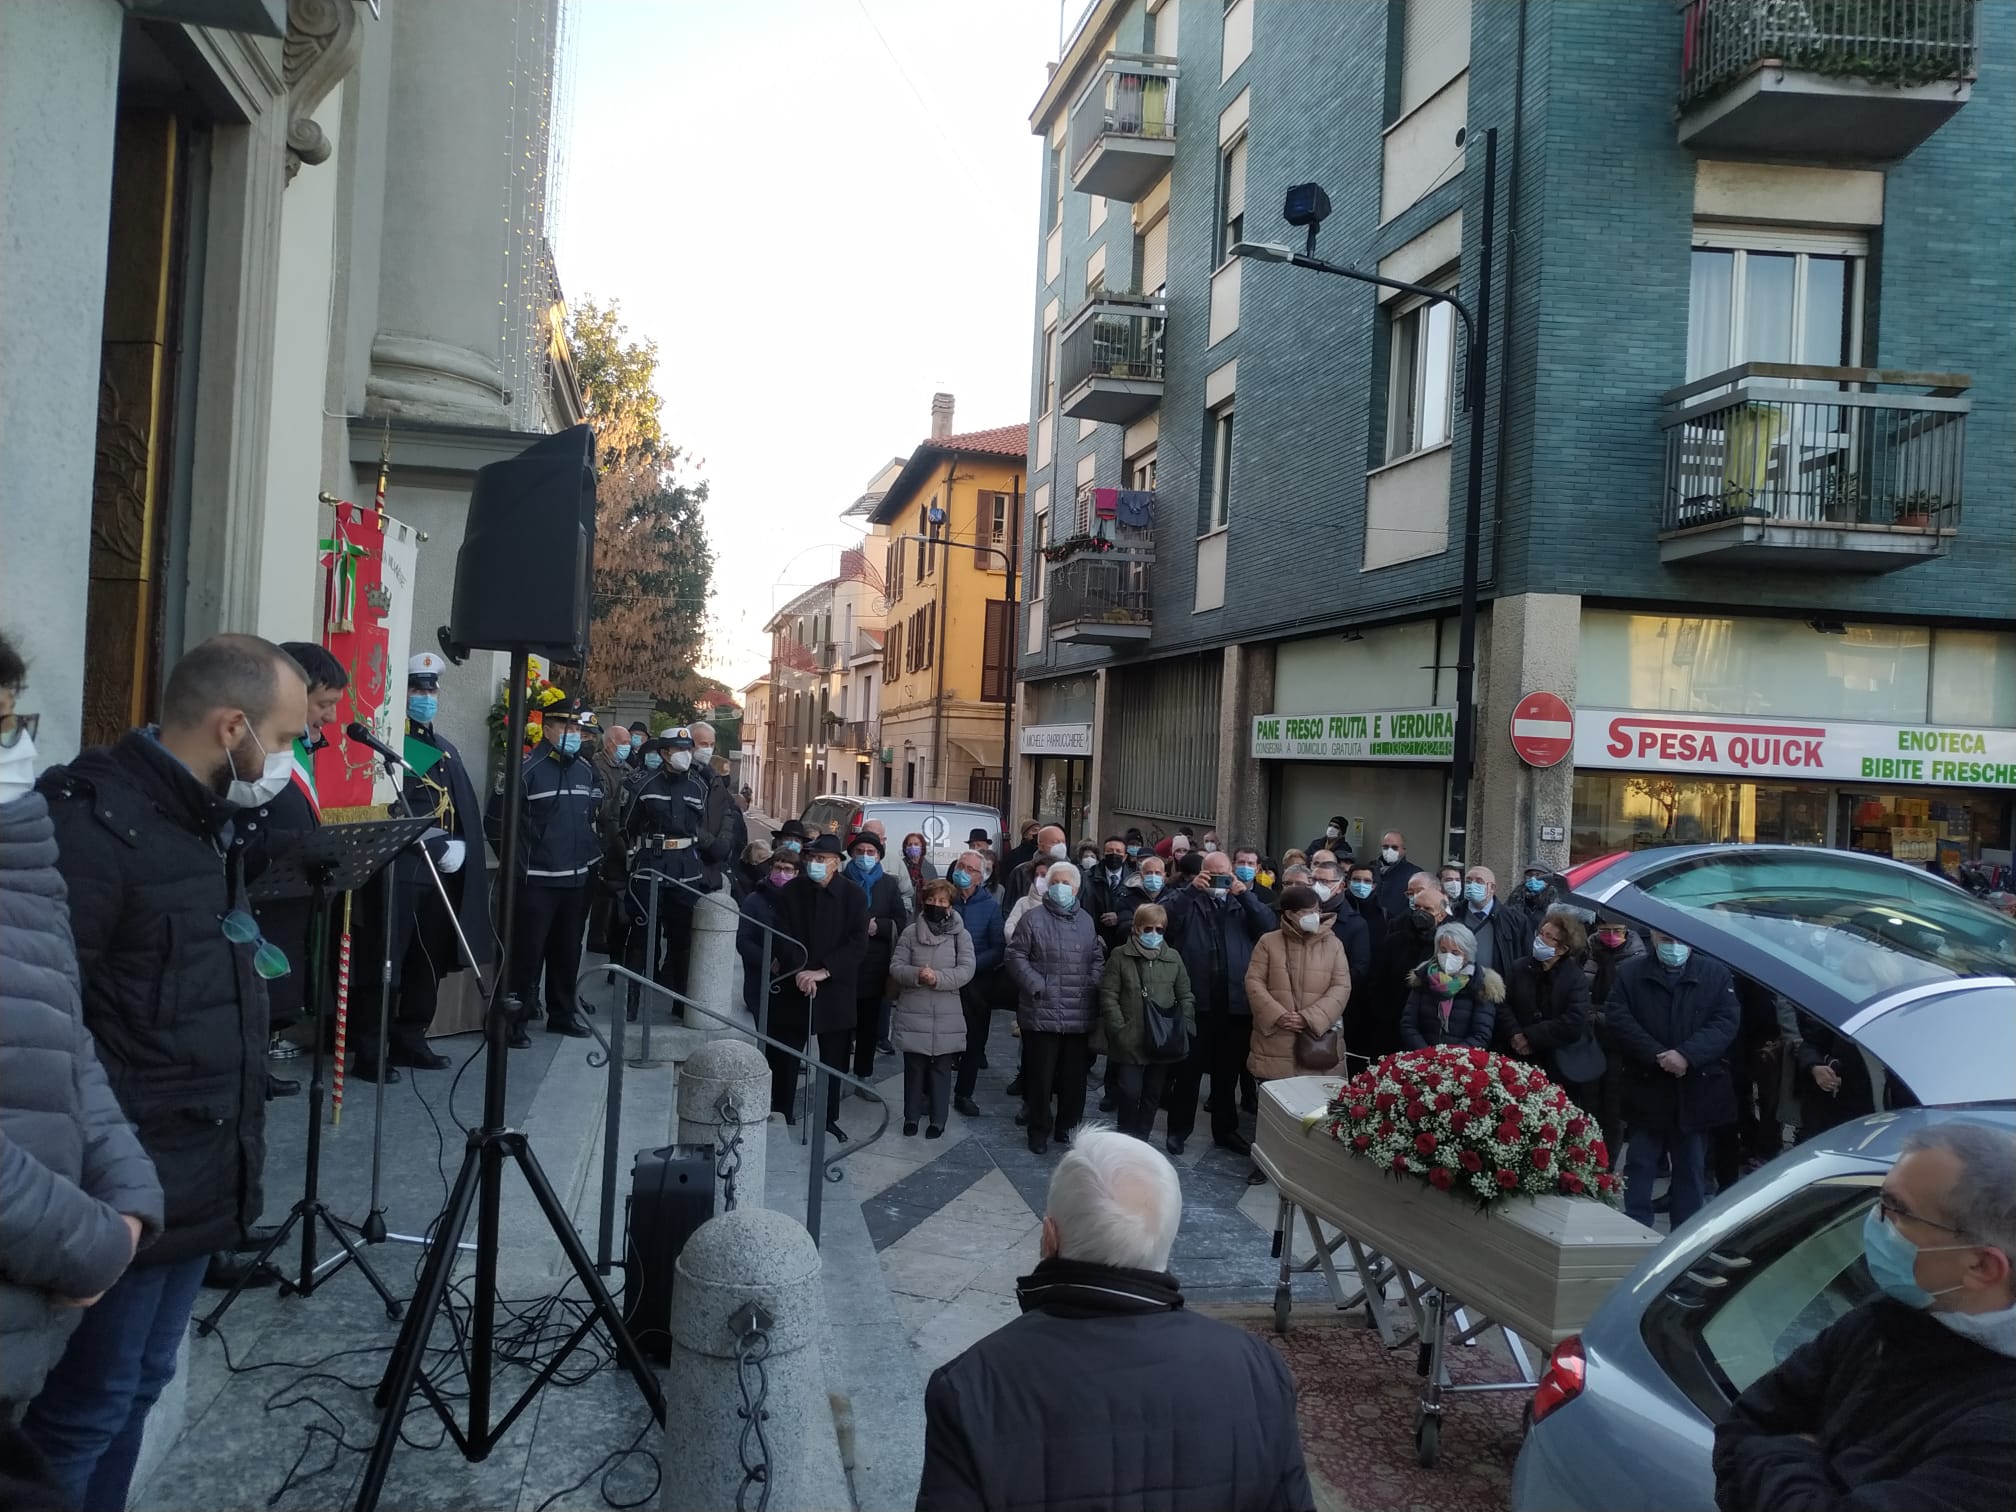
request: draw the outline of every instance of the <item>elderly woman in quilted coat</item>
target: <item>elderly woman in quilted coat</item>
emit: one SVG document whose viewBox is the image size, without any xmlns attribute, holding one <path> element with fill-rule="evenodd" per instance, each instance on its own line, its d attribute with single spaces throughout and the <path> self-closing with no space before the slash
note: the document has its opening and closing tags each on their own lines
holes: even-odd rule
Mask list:
<svg viewBox="0 0 2016 1512">
<path fill-rule="evenodd" d="M 904 1058 L 904 1135 L 915 1135 L 920 1118 L 928 1116 L 927 1138 L 941 1138 L 949 1114 L 954 1070 L 966 1045 L 967 1031 L 960 989 L 972 980 L 977 965 L 974 941 L 953 904 L 955 891 L 949 879 L 926 879 L 921 890 L 919 917 L 897 938 L 888 975 L 899 987 L 892 1019 L 891 1042 Z"/>
<path fill-rule="evenodd" d="M 1105 955 L 1093 919 L 1080 905 L 1081 876 L 1076 866 L 1054 861 L 1048 869 L 1043 899 L 1012 933 L 1006 967 L 1018 990 L 1018 1021 L 1023 1043 L 1023 1076 L 1029 1149 L 1045 1154 L 1051 1133 L 1064 1140 L 1082 1117 L 1090 1055 L 1089 1036 L 1099 1014 L 1098 995 Z"/>
</svg>

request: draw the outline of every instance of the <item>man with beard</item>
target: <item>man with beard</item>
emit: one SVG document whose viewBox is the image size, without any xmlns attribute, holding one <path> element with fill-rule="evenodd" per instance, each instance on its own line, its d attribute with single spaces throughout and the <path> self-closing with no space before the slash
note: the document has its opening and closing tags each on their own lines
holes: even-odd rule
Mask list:
<svg viewBox="0 0 2016 1512">
<path fill-rule="evenodd" d="M 86 1312 L 22 1423 L 75 1507 L 125 1507 L 148 1411 L 170 1380 L 210 1253 L 233 1246 L 261 1211 L 268 1005 L 265 981 L 294 969 L 283 951 L 264 940 L 246 897 L 243 851 L 233 844 L 244 811 L 270 802 L 292 779 L 293 743 L 308 721 L 307 681 L 301 669 L 275 644 L 251 635 L 219 635 L 193 648 L 171 671 L 163 694 L 161 725 L 137 729 L 42 775 L 74 932 L 85 1015 L 113 1092 L 155 1165 L 165 1197 L 161 1234 Z"/>
</svg>

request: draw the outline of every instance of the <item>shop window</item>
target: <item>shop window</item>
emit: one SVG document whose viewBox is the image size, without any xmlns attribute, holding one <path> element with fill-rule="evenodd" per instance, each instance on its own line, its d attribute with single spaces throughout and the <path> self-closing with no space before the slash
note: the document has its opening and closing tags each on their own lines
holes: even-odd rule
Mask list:
<svg viewBox="0 0 2016 1512">
<path fill-rule="evenodd" d="M 1935 724 L 2016 728 L 2016 632 L 1940 629 L 1933 633 L 1930 721 Z"/>
<path fill-rule="evenodd" d="M 1818 785 L 1762 784 L 1719 778 L 1694 778 L 1656 773 L 1581 771 L 1575 776 L 1570 860 L 1582 861 L 1617 852 L 1671 845 L 1731 842 L 1812 845 L 1828 844 L 1830 791 Z"/>
</svg>

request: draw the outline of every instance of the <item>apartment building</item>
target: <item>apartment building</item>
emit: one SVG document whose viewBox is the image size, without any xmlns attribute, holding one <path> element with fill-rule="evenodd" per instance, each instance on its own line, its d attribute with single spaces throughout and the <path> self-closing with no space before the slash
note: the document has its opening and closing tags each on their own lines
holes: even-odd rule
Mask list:
<svg viewBox="0 0 2016 1512">
<path fill-rule="evenodd" d="M 1345 813 L 1360 851 L 1397 825 L 1423 860 L 1441 849 L 1451 777 L 1470 447 L 1481 446 L 1474 762 L 1468 853 L 1503 868 L 1678 838 L 1847 845 L 1921 859 L 2008 858 L 2016 777 L 2015 265 L 2008 256 L 2016 3 L 1962 0 L 1895 8 L 1737 0 L 1619 6 L 1429 0 L 1323 6 L 1278 0 L 1100 0 L 1087 13 L 1030 118 L 1047 151 L 1038 230 L 1020 690 L 1025 792 L 1053 790 L 1099 828 L 1210 823 L 1284 847 Z M 1497 146 L 1483 402 L 1470 408 L 1464 318 L 1441 301 L 1233 252 L 1242 243 L 1304 243 L 1280 215 L 1290 185 L 1321 183 L 1331 204 L 1315 252 L 1331 261 L 1483 304 L 1485 145 Z M 1560 758 L 1537 767 L 1514 752 L 1514 720 Z M 1530 719 L 1532 694 L 1556 694 L 1571 715 Z"/>
</svg>

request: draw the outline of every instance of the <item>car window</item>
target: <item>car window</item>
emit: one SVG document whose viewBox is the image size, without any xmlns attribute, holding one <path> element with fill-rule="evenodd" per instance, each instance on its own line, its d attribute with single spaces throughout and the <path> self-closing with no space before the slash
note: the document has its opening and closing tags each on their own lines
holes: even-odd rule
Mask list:
<svg viewBox="0 0 2016 1512">
<path fill-rule="evenodd" d="M 826 833 L 840 833 L 842 826 L 853 810 L 854 805 L 846 800 L 829 798 L 815 799 L 804 811 L 800 821 L 815 835 Z"/>
<path fill-rule="evenodd" d="M 2016 925 L 1937 877 L 1827 853 L 1749 852 L 1740 849 L 1703 856 L 1636 883 L 1645 896 L 1702 919 L 1712 929 L 1726 931 L 1771 954 L 1788 967 L 1851 1003 L 1865 1003 L 1903 988 L 1970 977 L 2016 975 Z"/>
<path fill-rule="evenodd" d="M 1856 1030 L 1856 1041 L 1881 1060 L 1893 1077 L 1927 1089 L 1938 1103 L 1997 1101 L 2016 1097 L 2016 990 L 2004 985 L 1980 985 L 1905 1002 L 1886 1011 Z"/>
<path fill-rule="evenodd" d="M 1723 1234 L 1646 1309 L 1640 1326 L 1649 1350 L 1679 1387 L 1708 1418 L 1719 1422 L 1740 1392 L 1826 1326 L 1878 1293 L 1861 1258 L 1861 1224 L 1881 1185 L 1880 1172 L 1829 1177 L 1794 1189 L 1785 1199 Z"/>
</svg>

